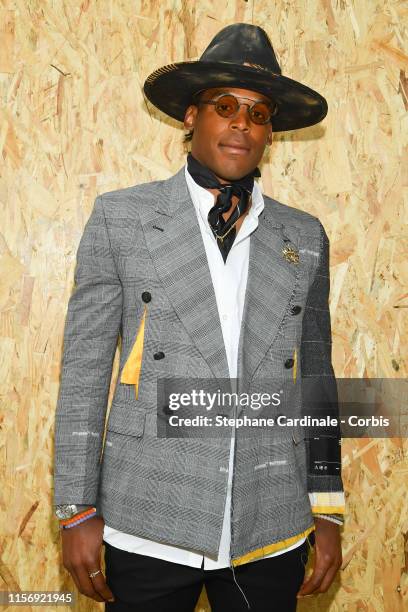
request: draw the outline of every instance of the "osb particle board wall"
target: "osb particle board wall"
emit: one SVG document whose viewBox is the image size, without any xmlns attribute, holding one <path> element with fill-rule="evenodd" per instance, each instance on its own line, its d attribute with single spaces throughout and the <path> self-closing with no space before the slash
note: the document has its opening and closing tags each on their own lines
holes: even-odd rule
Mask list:
<svg viewBox="0 0 408 612">
<path fill-rule="evenodd" d="M 62 566 L 57 525 L 52 515 L 53 423 L 58 386 L 63 327 L 68 298 L 72 290 L 76 248 L 97 193 L 169 176 L 185 163 L 181 126 L 154 109 L 142 96 L 142 83 L 151 70 L 166 63 L 198 57 L 218 30 L 232 22 L 247 21 L 263 26 L 270 35 L 284 73 L 321 91 L 329 103 L 329 114 L 321 124 L 311 128 L 276 135 L 261 168 L 263 190 L 284 203 L 307 210 L 321 219 L 331 240 L 331 301 L 334 367 L 338 377 L 405 377 L 407 324 L 406 209 L 407 187 L 403 181 L 402 160 L 407 138 L 407 67 L 406 42 L 407 2 L 387 0 L 202 1 L 163 0 L 3 1 L 0 8 L 0 39 L 1 118 L 0 341 L 1 427 L 0 590 L 56 590 L 75 588 Z M 344 565 L 330 591 L 301 603 L 299 610 L 402 611 L 408 600 L 408 571 L 407 443 L 403 440 L 345 440 L 343 445 L 344 479 L 347 497 L 347 522 L 342 534 Z M 82 596 L 76 609 L 84 612 L 102 608 Z M 203 595 L 196 610 L 209 610 Z"/>
</svg>

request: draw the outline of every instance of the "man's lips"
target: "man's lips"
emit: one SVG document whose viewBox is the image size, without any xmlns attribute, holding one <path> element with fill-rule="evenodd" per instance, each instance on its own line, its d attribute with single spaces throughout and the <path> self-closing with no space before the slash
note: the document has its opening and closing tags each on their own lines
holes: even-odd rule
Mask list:
<svg viewBox="0 0 408 612">
<path fill-rule="evenodd" d="M 245 154 L 249 152 L 249 147 L 246 146 L 240 143 L 236 143 L 230 142 L 232 143 L 220 143 L 219 146 L 227 152 L 237 154 Z"/>
</svg>

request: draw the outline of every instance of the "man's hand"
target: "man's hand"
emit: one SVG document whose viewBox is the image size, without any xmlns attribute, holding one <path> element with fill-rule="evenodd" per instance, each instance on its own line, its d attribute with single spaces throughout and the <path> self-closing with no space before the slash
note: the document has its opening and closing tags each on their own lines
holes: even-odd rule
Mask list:
<svg viewBox="0 0 408 612">
<path fill-rule="evenodd" d="M 339 526 L 336 524 L 323 518 L 315 517 L 315 543 L 314 547 L 315 551 L 314 564 L 313 572 L 309 578 L 305 579 L 298 593 L 297 597 L 325 592 L 327 591 L 342 563 L 342 556 Z"/>
<path fill-rule="evenodd" d="M 67 529 L 62 529 L 62 539 L 63 565 L 70 573 L 79 591 L 83 594 L 99 602 L 108 601 L 114 601 L 114 597 L 111 591 L 105 582 L 105 578 L 102 572 L 91 579 L 89 574 L 101 568 L 101 551 L 103 539 L 103 533 L 104 521 L 102 517 L 95 516 L 74 527 Z"/>
</svg>

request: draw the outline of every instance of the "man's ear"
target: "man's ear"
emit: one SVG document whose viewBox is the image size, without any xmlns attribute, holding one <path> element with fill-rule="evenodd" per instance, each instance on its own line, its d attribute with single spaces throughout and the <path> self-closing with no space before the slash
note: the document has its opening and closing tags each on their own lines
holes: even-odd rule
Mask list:
<svg viewBox="0 0 408 612">
<path fill-rule="evenodd" d="M 193 105 L 190 105 L 186 110 L 184 120 L 184 128 L 188 130 L 194 128 L 195 122 L 196 117 L 198 110 L 197 106 Z"/>
</svg>

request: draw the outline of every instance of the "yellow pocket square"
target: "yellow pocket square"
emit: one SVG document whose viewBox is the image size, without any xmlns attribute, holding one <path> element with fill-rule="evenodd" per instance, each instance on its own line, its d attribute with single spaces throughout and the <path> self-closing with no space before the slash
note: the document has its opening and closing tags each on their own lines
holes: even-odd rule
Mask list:
<svg viewBox="0 0 408 612">
<path fill-rule="evenodd" d="M 122 371 L 120 382 L 122 383 L 135 385 L 135 394 L 137 400 L 138 398 L 138 391 L 141 368 L 142 363 L 144 336 L 145 322 L 147 310 L 147 306 L 145 304 L 144 311 L 135 342 L 131 352 Z"/>
</svg>

